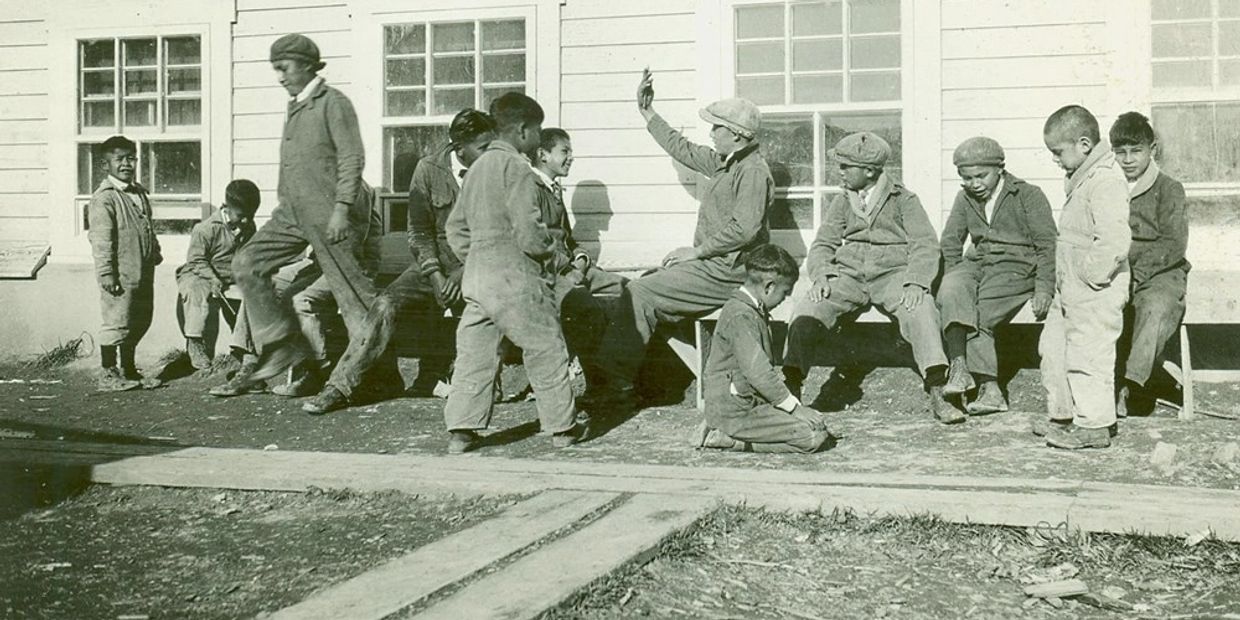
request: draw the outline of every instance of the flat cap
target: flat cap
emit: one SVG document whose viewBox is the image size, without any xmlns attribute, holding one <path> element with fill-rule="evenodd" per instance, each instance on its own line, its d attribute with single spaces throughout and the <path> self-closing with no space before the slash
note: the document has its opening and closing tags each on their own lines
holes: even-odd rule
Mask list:
<svg viewBox="0 0 1240 620">
<path fill-rule="evenodd" d="M 317 69 L 321 68 L 326 64 L 321 61 L 320 52 L 316 44 L 309 38 L 300 34 L 287 34 L 276 40 L 270 48 L 270 62 L 275 62 L 281 60 L 295 60 L 309 64 Z"/>
<path fill-rule="evenodd" d="M 953 156 L 953 162 L 956 167 L 971 166 L 993 166 L 1000 167 L 1004 165 L 1005 159 L 1004 150 L 998 142 L 988 137 L 978 136 L 964 140 L 955 150 Z"/>
<path fill-rule="evenodd" d="M 846 136 L 839 141 L 835 147 L 829 151 L 828 156 L 845 165 L 879 168 L 885 165 L 891 154 L 891 147 L 883 138 L 871 132 L 858 132 Z"/>
<path fill-rule="evenodd" d="M 746 138 L 754 138 L 761 125 L 760 113 L 757 106 L 748 100 L 740 98 L 732 98 L 714 102 L 699 111 L 700 118 L 713 125 L 721 125 Z"/>
</svg>

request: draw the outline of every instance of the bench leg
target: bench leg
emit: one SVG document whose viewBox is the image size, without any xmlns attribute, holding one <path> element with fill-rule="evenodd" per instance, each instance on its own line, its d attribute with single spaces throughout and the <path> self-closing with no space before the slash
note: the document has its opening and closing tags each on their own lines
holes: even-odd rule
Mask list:
<svg viewBox="0 0 1240 620">
<path fill-rule="evenodd" d="M 1187 421 L 1194 419 L 1194 408 L 1195 404 L 1191 355 L 1190 345 L 1187 324 L 1182 324 L 1180 328 L 1181 367 L 1182 379 L 1181 384 L 1182 388 L 1183 404 L 1178 416 L 1180 420 Z"/>
<path fill-rule="evenodd" d="M 703 332 L 705 327 L 701 321 L 694 321 L 694 334 L 696 354 L 696 367 L 695 374 L 697 378 L 695 390 L 696 396 L 696 405 L 699 411 L 704 411 L 704 376 L 703 378 L 705 352 Z"/>
</svg>

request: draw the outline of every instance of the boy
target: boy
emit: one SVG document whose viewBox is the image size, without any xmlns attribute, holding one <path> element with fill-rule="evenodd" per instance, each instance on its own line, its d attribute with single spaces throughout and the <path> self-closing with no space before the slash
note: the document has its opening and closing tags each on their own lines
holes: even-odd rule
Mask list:
<svg viewBox="0 0 1240 620">
<path fill-rule="evenodd" d="M 1110 148 L 1101 140 L 1098 122 L 1091 112 L 1079 105 L 1068 105 L 1050 115 L 1044 125 L 1044 143 L 1066 174 L 1066 202 L 1059 218 L 1056 251 L 1056 294 L 1039 341 L 1042 381 L 1047 393 L 1050 424 L 1035 424 L 1034 433 L 1045 436 L 1048 445 L 1061 449 L 1109 448 L 1116 419 L 1114 381 L 1116 342 L 1123 326 L 1122 312 L 1128 296 L 1128 252 L 1131 240 L 1128 218 L 1128 183 Z"/>
<path fill-rule="evenodd" d="M 1117 417 L 1126 417 L 1131 405 L 1142 413 L 1151 412 L 1155 400 L 1144 390 L 1153 369 L 1162 358 L 1164 346 L 1177 331 L 1184 314 L 1188 272 L 1192 268 L 1185 256 L 1188 240 L 1185 194 L 1182 184 L 1161 171 L 1152 157 L 1157 145 L 1154 131 L 1148 119 L 1137 111 L 1120 115 L 1109 131 L 1109 137 L 1116 159 L 1128 182 L 1130 201 L 1129 220 L 1132 242 L 1128 255 L 1131 272 L 1131 301 L 1125 312 L 1125 325 L 1120 347 L 1123 357 L 1123 381 L 1117 401 Z"/>
<path fill-rule="evenodd" d="M 98 382 L 99 391 L 125 391 L 142 387 L 142 377 L 136 369 L 134 358 L 136 346 L 152 323 L 155 267 L 162 262 L 160 246 L 153 228 L 151 207 L 146 190 L 135 179 L 136 145 L 125 136 L 114 136 L 101 143 L 97 152 L 102 158 L 108 175 L 93 193 L 87 212 L 90 242 L 100 289 L 102 323 L 99 338 L 102 370 Z"/>
<path fill-rule="evenodd" d="M 917 196 L 883 171 L 892 151 L 888 143 L 876 134 L 863 132 L 843 137 L 829 155 L 838 162 L 844 193 L 834 198 L 807 256 L 806 266 L 813 283 L 808 296 L 796 305 L 789 328 L 783 370 L 794 395 L 798 397 L 817 350 L 826 346 L 826 335 L 842 320 L 874 305 L 897 320 L 902 337 L 912 345 L 915 360 L 929 389 L 931 413 L 943 424 L 963 423 L 965 416 L 943 400 L 942 388 L 947 361 L 941 344 L 939 313 L 929 292 L 939 268 L 938 238 Z"/>
<path fill-rule="evenodd" d="M 217 310 L 220 304 L 229 304 L 224 298 L 225 291 L 234 283 L 231 266 L 236 250 L 255 233 L 254 215 L 260 205 L 261 197 L 258 187 L 250 180 L 240 179 L 228 183 L 224 205 L 202 222 L 194 226 L 191 232 L 186 262 L 176 270 L 182 333 L 186 339 L 186 349 L 192 365 L 197 370 L 210 369 L 214 352 L 214 341 L 209 344 L 204 341 L 204 333 L 214 334 L 218 328 Z"/>
<path fill-rule="evenodd" d="M 744 254 L 745 283 L 722 308 L 704 371 L 705 393 L 705 419 L 699 426 L 693 439 L 694 447 L 773 453 L 778 452 L 811 453 L 820 449 L 830 436 L 823 414 L 801 404 L 785 385 L 779 370 L 775 367 L 768 314 L 786 298 L 799 276 L 798 264 L 786 250 L 766 243 Z"/>
<path fill-rule="evenodd" d="M 966 411 L 972 415 L 1008 411 L 1008 405 L 996 380 L 998 370 L 993 333 L 996 326 L 1010 322 L 1023 305 L 1032 298 L 1032 310 L 1037 320 L 1045 319 L 1054 291 L 1056 229 L 1051 208 L 1041 189 L 1005 171 L 1005 152 L 994 139 L 976 136 L 959 144 L 952 158 L 961 179 L 962 190 L 956 196 L 940 242 L 945 271 L 937 297 L 949 367 L 944 395 L 962 395 L 974 386 L 974 376 L 980 384 L 976 399 L 967 403 Z"/>
<path fill-rule="evenodd" d="M 433 328 L 442 326 L 442 311 L 450 307 L 458 317 L 463 307 L 460 292 L 462 266 L 445 243 L 444 225 L 455 201 L 462 176 L 487 147 L 494 136 L 494 123 L 486 113 L 466 108 L 456 115 L 449 126 L 450 143 L 437 153 L 418 162 L 411 180 L 408 208 L 409 218 L 409 245 L 415 259 L 375 300 L 367 313 L 360 333 L 351 335 L 349 344 L 327 383 L 316 397 L 303 405 L 303 411 L 312 415 L 320 415 L 345 407 L 364 376 L 384 356 L 395 328 L 397 314 L 410 307 L 427 310 L 427 324 Z M 425 359 L 419 369 L 419 380 L 424 382 L 423 373 L 430 379 L 429 365 Z"/>
<path fill-rule="evenodd" d="M 443 413 L 450 436 L 448 452 L 461 453 L 477 446 L 480 438 L 476 431 L 488 427 L 493 407 L 493 390 L 500 362 L 499 346 L 504 337 L 523 350 L 526 370 L 536 397 L 542 431 L 551 434 L 554 447 L 566 447 L 578 441 L 585 429 L 574 424 L 575 407 L 569 375 L 569 361 L 552 288 L 556 272 L 554 243 L 539 210 L 535 175 L 525 154 L 533 153 L 539 144 L 543 110 L 536 101 L 520 93 L 507 93 L 492 102 L 490 112 L 497 125 L 496 138 L 471 168 L 447 223 L 447 236 L 454 254 L 465 262 L 461 289 L 466 303 L 457 331 L 457 352 L 451 391 Z"/>
</svg>

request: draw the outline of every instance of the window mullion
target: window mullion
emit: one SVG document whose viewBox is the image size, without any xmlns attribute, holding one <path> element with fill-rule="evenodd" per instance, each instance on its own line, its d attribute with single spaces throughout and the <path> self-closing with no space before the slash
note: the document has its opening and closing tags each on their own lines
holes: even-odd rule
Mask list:
<svg viewBox="0 0 1240 620">
<path fill-rule="evenodd" d="M 121 50 L 122 42 L 120 38 L 113 38 L 113 44 L 114 58 L 113 62 L 114 82 L 114 119 L 113 130 L 117 133 L 122 133 L 124 129 L 123 116 L 123 101 L 125 89 L 124 72 L 121 62 L 122 57 Z"/>
<path fill-rule="evenodd" d="M 483 61 L 482 52 L 481 20 L 474 20 L 475 49 L 474 51 L 475 65 L 474 71 L 475 109 L 482 109 L 483 105 L 482 72 L 482 65 Z"/>
<path fill-rule="evenodd" d="M 792 95 L 793 91 L 792 84 L 792 55 L 793 51 L 791 42 L 792 20 L 792 12 L 791 3 L 784 3 L 784 36 L 783 40 L 784 50 L 784 84 L 785 88 L 784 97 L 784 103 L 791 103 L 793 100 Z"/>
<path fill-rule="evenodd" d="M 813 155 L 812 159 L 814 167 L 813 173 L 814 193 L 814 210 L 812 219 L 815 231 L 821 225 L 822 193 L 822 188 L 825 183 L 824 173 L 826 164 L 823 123 L 823 114 L 815 111 L 812 115 L 813 141 Z"/>
<path fill-rule="evenodd" d="M 434 62 L 432 51 L 433 51 L 433 35 L 434 29 L 431 23 L 425 23 L 425 75 L 424 79 L 425 89 L 425 97 L 424 116 L 431 116 L 434 109 L 434 82 L 433 78 Z"/>
<path fill-rule="evenodd" d="M 847 102 L 852 102 L 850 81 L 851 71 L 851 0 L 843 0 L 842 5 L 842 19 L 841 23 L 842 45 L 842 66 L 841 75 L 842 101 Z"/>
</svg>

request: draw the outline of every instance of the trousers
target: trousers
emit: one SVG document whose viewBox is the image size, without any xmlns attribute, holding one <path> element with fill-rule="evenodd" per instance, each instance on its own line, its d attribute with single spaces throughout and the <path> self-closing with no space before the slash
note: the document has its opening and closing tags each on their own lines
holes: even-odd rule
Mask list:
<svg viewBox="0 0 1240 620">
<path fill-rule="evenodd" d="M 1125 326 L 1120 342 L 1120 347 L 1124 379 L 1144 387 L 1157 363 L 1162 360 L 1166 344 L 1176 334 L 1184 315 L 1188 273 L 1181 268 L 1160 273 L 1142 282 L 1134 283 L 1131 300 L 1125 310 Z"/>
<path fill-rule="evenodd" d="M 972 373 L 994 377 L 998 374 L 998 363 L 995 348 L 994 331 L 997 326 L 1010 322 L 1034 293 L 1034 264 L 1023 261 L 998 261 L 985 258 L 977 260 L 965 260 L 954 266 L 944 274 L 936 299 L 943 330 L 955 323 L 969 330 L 966 353 L 968 368 Z"/>
</svg>

